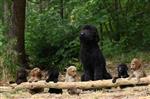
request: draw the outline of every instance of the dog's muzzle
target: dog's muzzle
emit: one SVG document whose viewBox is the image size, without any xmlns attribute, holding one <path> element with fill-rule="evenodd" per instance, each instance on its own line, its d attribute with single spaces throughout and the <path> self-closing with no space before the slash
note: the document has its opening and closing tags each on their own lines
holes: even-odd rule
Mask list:
<svg viewBox="0 0 150 99">
<path fill-rule="evenodd" d="M 80 35 L 80 37 L 84 37 L 85 33 L 81 32 Z"/>
</svg>

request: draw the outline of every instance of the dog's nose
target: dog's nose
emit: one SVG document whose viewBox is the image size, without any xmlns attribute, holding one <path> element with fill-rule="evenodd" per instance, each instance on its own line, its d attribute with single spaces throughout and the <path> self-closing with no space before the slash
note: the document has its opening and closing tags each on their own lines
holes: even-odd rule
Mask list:
<svg viewBox="0 0 150 99">
<path fill-rule="evenodd" d="M 82 32 L 81 31 L 80 36 L 84 36 L 86 34 Z"/>
</svg>

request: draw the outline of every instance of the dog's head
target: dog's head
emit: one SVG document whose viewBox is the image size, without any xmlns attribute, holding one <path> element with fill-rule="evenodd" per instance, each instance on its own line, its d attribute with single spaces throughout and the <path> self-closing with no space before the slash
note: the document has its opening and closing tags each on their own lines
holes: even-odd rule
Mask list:
<svg viewBox="0 0 150 99">
<path fill-rule="evenodd" d="M 18 71 L 17 69 L 17 78 L 26 78 L 28 75 L 28 73 L 26 69 L 22 67 L 22 69 L 21 67 Z"/>
<path fill-rule="evenodd" d="M 91 25 L 87 25 L 83 26 L 83 28 L 81 29 L 80 36 L 80 41 L 84 43 L 85 41 L 85 43 L 94 42 L 98 42 L 99 40 L 98 32 L 96 27 Z"/>
<path fill-rule="evenodd" d="M 131 69 L 134 70 L 138 70 L 141 66 L 141 61 L 139 59 L 135 58 L 131 61 Z"/>
<path fill-rule="evenodd" d="M 30 75 L 28 76 L 33 77 L 41 78 L 42 74 L 42 71 L 38 68 L 33 68 L 30 72 Z"/>
<path fill-rule="evenodd" d="M 71 66 L 67 68 L 67 74 L 70 76 L 74 77 L 78 74 L 76 74 L 77 71 L 75 66 Z"/>
<path fill-rule="evenodd" d="M 119 64 L 117 68 L 118 69 L 118 73 L 122 76 L 126 76 L 127 74 L 128 69 L 127 65 L 122 63 L 123 64 Z"/>
<path fill-rule="evenodd" d="M 16 74 L 17 77 L 16 82 L 17 84 L 21 84 L 22 82 L 26 82 L 27 81 L 28 71 L 23 67 L 19 68 L 17 71 L 17 76 Z"/>
</svg>

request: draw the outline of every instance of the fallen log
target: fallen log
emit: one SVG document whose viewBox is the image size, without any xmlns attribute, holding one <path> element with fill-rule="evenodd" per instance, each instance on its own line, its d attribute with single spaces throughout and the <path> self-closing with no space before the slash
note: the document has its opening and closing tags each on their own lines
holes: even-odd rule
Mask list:
<svg viewBox="0 0 150 99">
<path fill-rule="evenodd" d="M 12 92 L 13 91 L 12 87 L 8 86 L 0 86 L 0 93 L 3 92 Z"/>
<path fill-rule="evenodd" d="M 112 83 L 112 80 L 99 80 L 95 81 L 79 82 L 59 82 L 55 83 L 51 82 L 48 83 L 44 81 L 32 82 L 33 83 L 26 82 L 19 85 L 12 85 L 10 86 L 16 89 L 22 89 L 27 88 L 29 89 L 41 87 L 44 88 L 55 88 L 68 89 L 72 88 L 85 89 L 100 88 L 116 87 L 118 86 L 125 85 L 137 85 L 150 84 L 150 76 L 146 76 L 148 77 L 141 78 L 139 82 L 137 82 L 136 78 L 133 78 L 129 80 L 127 78 L 123 79 L 124 78 L 119 79 L 118 78 L 116 83 Z"/>
</svg>

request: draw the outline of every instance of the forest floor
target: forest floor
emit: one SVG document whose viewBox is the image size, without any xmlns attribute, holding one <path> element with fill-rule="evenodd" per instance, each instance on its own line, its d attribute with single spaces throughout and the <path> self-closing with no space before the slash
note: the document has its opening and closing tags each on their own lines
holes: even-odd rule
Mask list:
<svg viewBox="0 0 150 99">
<path fill-rule="evenodd" d="M 103 89 L 96 91 L 83 91 L 78 95 L 69 95 L 66 90 L 63 90 L 63 94 L 51 94 L 47 92 L 48 90 L 49 89 L 45 88 L 43 93 L 35 94 L 33 95 L 28 92 L 28 90 L 21 90 L 13 92 L 4 92 L 0 90 L 0 99 L 150 99 L 150 85 L 146 86 L 141 86 L 127 87 L 122 89 L 118 88 L 104 89 Z M 150 75 L 150 63 L 145 63 L 144 65 L 147 75 Z M 113 70 L 111 65 L 108 65 L 108 70 L 113 76 L 116 71 L 117 70 Z M 110 63 L 109 63 L 107 64 L 112 64 Z"/>
<path fill-rule="evenodd" d="M 85 91 L 83 92 L 79 95 L 69 95 L 66 90 L 62 90 L 65 92 L 62 94 L 52 94 L 45 92 L 38 94 L 31 95 L 31 94 L 24 90 L 25 91 L 19 91 L 15 93 L 10 93 L 6 92 L 4 93 L 0 93 L 0 99 L 150 99 L 150 86 L 137 86 L 133 87 L 130 87 L 122 89 L 117 88 L 109 89 L 103 89 L 95 92 L 93 91 Z"/>
</svg>

